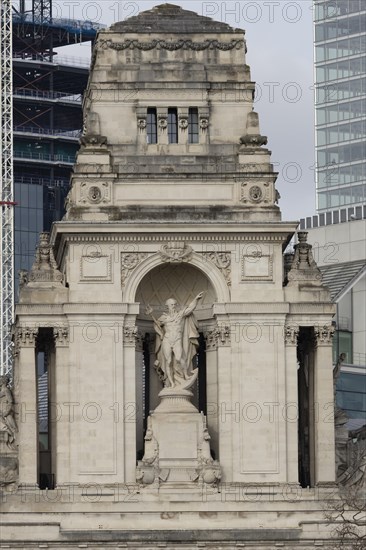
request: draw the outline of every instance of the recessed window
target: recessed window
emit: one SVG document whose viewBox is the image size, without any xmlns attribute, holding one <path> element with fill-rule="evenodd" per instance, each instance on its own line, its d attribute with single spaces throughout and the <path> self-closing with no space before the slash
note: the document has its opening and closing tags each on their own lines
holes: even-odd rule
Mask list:
<svg viewBox="0 0 366 550">
<path fill-rule="evenodd" d="M 157 112 L 156 108 L 148 108 L 147 111 L 147 122 L 146 126 L 147 138 L 147 143 L 150 144 L 156 144 L 157 142 Z"/>
<path fill-rule="evenodd" d="M 188 121 L 188 139 L 189 143 L 198 143 L 199 141 L 199 130 L 198 109 L 196 108 L 189 108 Z"/>
<path fill-rule="evenodd" d="M 168 139 L 170 144 L 174 144 L 178 143 L 178 116 L 177 109 L 175 108 L 169 108 L 168 111 Z"/>
</svg>

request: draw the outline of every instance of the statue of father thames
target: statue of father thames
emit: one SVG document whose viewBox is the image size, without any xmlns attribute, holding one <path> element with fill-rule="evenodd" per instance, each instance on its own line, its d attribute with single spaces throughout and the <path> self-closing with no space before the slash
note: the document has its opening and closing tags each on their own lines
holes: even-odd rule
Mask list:
<svg viewBox="0 0 366 550">
<path fill-rule="evenodd" d="M 186 389 L 192 385 L 196 378 L 192 364 L 193 359 L 197 353 L 199 343 L 198 341 L 199 335 L 197 322 L 193 313 L 204 293 L 200 292 L 188 306 L 182 309 L 178 309 L 178 305 L 176 300 L 172 298 L 168 299 L 165 304 L 169 310 L 158 319 L 153 316 L 153 311 L 149 304 L 146 310 L 146 314 L 151 316 L 154 322 L 154 328 L 157 334 L 155 366 L 157 370 L 161 374 L 166 388 L 173 388 L 178 387 Z"/>
</svg>

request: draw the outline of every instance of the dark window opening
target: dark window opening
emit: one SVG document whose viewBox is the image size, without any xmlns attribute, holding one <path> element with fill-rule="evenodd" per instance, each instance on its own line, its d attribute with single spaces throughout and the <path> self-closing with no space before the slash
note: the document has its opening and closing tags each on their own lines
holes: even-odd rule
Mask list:
<svg viewBox="0 0 366 550">
<path fill-rule="evenodd" d="M 168 111 L 168 139 L 170 144 L 174 144 L 178 143 L 178 118 L 177 109 L 175 108 L 169 108 Z"/>
<path fill-rule="evenodd" d="M 150 144 L 156 144 L 157 142 L 157 112 L 156 108 L 148 108 L 147 111 L 147 143 Z"/>
<path fill-rule="evenodd" d="M 190 108 L 189 110 L 188 121 L 188 135 L 189 143 L 199 143 L 199 130 L 198 109 L 196 108 Z"/>
</svg>

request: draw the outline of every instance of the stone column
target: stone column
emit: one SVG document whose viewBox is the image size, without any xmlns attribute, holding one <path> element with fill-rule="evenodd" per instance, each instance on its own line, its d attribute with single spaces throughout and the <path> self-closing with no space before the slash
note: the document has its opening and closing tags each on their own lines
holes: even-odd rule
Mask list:
<svg viewBox="0 0 366 550">
<path fill-rule="evenodd" d="M 231 355 L 231 330 L 230 326 L 224 325 L 219 325 L 216 330 L 217 360 L 218 384 L 218 410 L 219 418 L 218 422 L 219 430 L 219 457 L 217 457 L 220 462 L 223 474 L 222 482 L 231 482 L 233 479 L 233 447 L 232 445 L 233 423 L 236 417 L 236 406 L 233 402 L 232 392 Z"/>
<path fill-rule="evenodd" d="M 207 391 L 207 424 L 209 433 L 211 437 L 211 449 L 214 449 L 216 459 L 219 453 L 219 414 L 218 391 L 218 380 L 217 357 L 217 345 L 215 331 L 213 330 L 209 330 L 204 333 L 206 346 L 206 369 Z"/>
<path fill-rule="evenodd" d="M 124 478 L 124 482 L 133 484 L 136 480 L 136 428 L 137 418 L 136 389 L 136 340 L 138 337 L 138 330 L 133 321 L 128 321 L 123 328 L 123 373 L 124 395 L 123 413 L 124 431 L 124 461 L 125 467 Z"/>
<path fill-rule="evenodd" d="M 144 447 L 144 428 L 143 424 L 144 406 L 144 390 L 145 378 L 142 337 L 140 333 L 136 333 L 135 338 L 135 355 L 136 377 L 136 439 L 137 451 L 143 451 Z"/>
<path fill-rule="evenodd" d="M 158 395 L 164 386 L 162 380 L 160 380 L 157 372 L 154 366 L 154 363 L 156 359 L 155 349 L 156 345 L 156 338 L 155 334 L 150 334 L 149 349 L 150 360 L 149 385 L 148 389 L 149 393 L 150 411 L 147 411 L 147 415 L 148 414 L 156 409 L 160 402 L 160 399 Z"/>
<path fill-rule="evenodd" d="M 35 346 L 38 328 L 34 327 L 20 327 L 16 328 L 16 377 L 18 386 L 17 391 L 18 408 L 19 414 L 18 419 L 19 435 L 18 433 L 19 455 L 19 484 L 25 486 L 29 485 L 32 486 L 38 485 L 38 430 L 37 389 L 36 357 Z"/>
<path fill-rule="evenodd" d="M 331 325 L 327 325 L 314 328 L 315 336 L 314 386 L 314 406 L 316 411 L 315 420 L 314 440 L 315 468 L 315 484 L 321 485 L 335 482 L 335 445 L 334 422 L 334 403 L 333 380 L 332 351 L 332 339 L 334 332 L 334 327 Z"/>
<path fill-rule="evenodd" d="M 65 326 L 53 328 L 53 332 L 55 344 L 55 361 L 53 374 L 54 384 L 54 395 L 51 395 L 51 412 L 53 436 L 51 450 L 56 482 L 58 486 L 68 483 L 71 479 L 70 466 L 70 457 L 69 455 L 71 446 L 70 437 L 70 419 L 65 410 L 64 404 L 70 402 L 70 395 L 69 390 L 71 382 L 70 377 L 69 352 L 69 328 Z"/>
<path fill-rule="evenodd" d="M 285 354 L 286 400 L 285 406 L 286 416 L 286 436 L 287 470 L 287 483 L 299 483 L 298 466 L 298 397 L 297 348 L 297 343 L 299 332 L 299 326 L 284 326 L 285 348 Z"/>
</svg>

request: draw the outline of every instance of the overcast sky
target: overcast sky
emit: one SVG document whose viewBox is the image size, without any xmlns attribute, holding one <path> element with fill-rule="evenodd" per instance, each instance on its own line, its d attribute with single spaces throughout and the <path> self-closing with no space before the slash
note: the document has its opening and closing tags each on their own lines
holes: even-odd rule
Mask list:
<svg viewBox="0 0 366 550">
<path fill-rule="evenodd" d="M 245 29 L 248 49 L 247 62 L 251 66 L 252 78 L 257 84 L 257 98 L 255 110 L 259 112 L 262 134 L 268 136 L 272 159 L 279 174 L 277 185 L 281 195 L 280 205 L 283 213 L 283 219 L 292 220 L 315 213 L 314 132 L 313 51 L 312 0 L 280 0 L 204 1 L 170 0 L 170 2 L 240 28 Z M 104 23 L 109 25 L 116 21 L 125 19 L 164 2 L 151 0 L 101 0 L 97 1 L 81 0 L 53 0 L 54 16 L 72 17 Z M 61 55 L 89 56 L 90 46 L 85 44 L 64 48 Z"/>
</svg>

